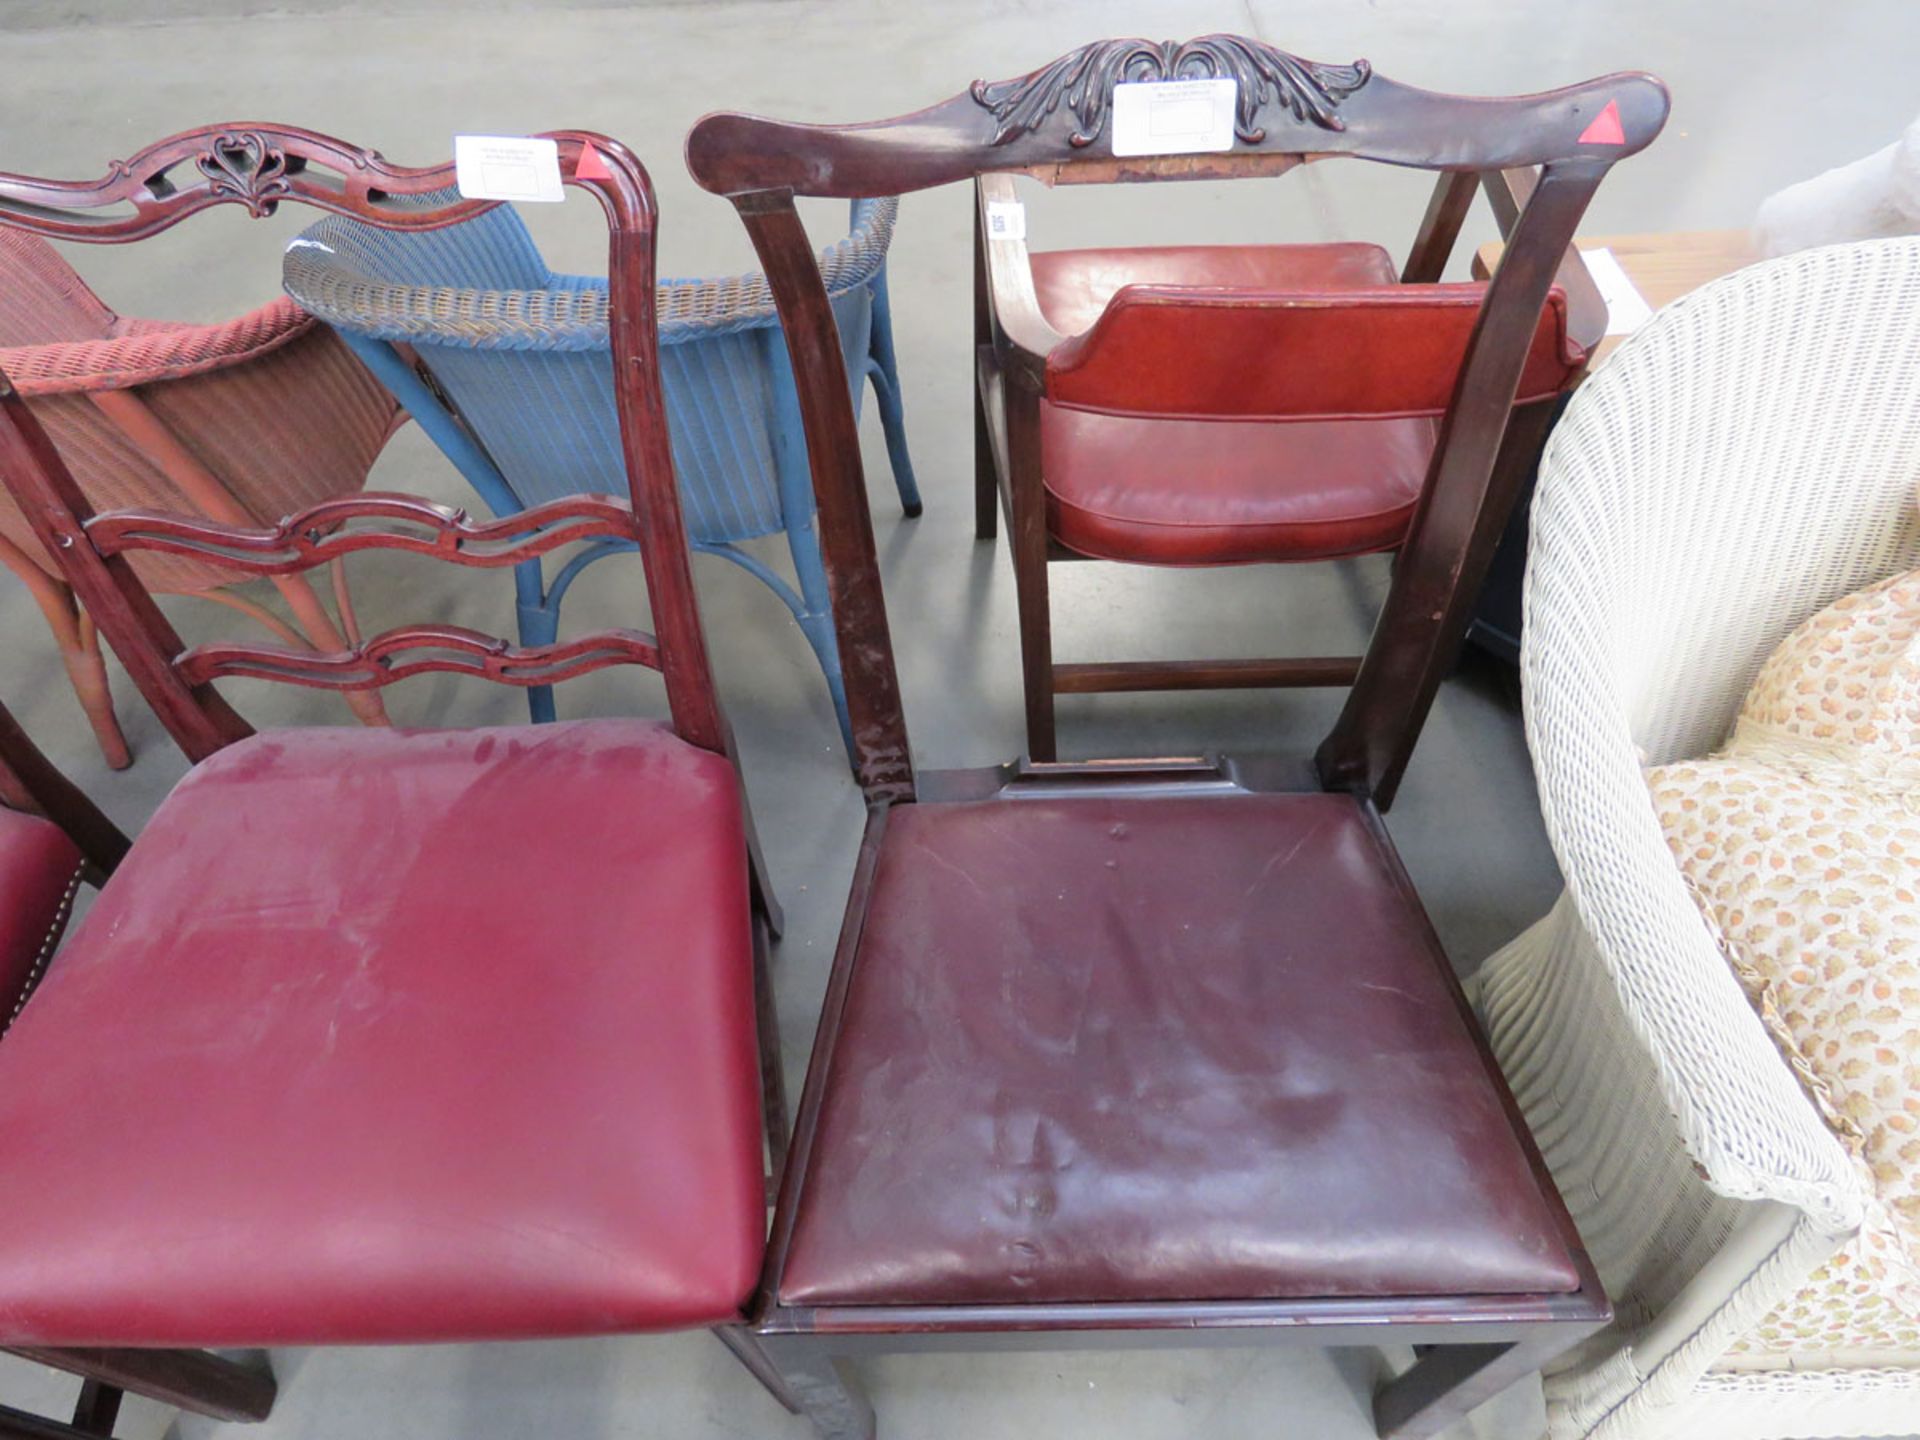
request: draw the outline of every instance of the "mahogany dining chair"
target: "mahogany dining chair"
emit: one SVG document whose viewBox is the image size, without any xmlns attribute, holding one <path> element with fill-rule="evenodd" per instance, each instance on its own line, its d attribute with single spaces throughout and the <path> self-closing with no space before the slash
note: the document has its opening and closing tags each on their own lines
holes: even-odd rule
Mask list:
<svg viewBox="0 0 1920 1440">
<path fill-rule="evenodd" d="M 654 322 L 655 204 L 647 175 L 628 150 L 598 135 L 553 133 L 562 177 L 597 200 L 610 226 L 611 331 L 627 494 L 565 496 L 489 522 L 403 494 L 372 493 L 324 501 L 262 527 L 148 510 L 95 512 L 29 408 L 0 375 L 0 479 L 193 768 L 159 807 L 0 1040 L 0 1169 L 11 1178 L 0 1244 L 0 1346 L 227 1418 L 260 1418 L 272 1391 L 244 1390 L 204 1347 L 479 1341 L 741 1325 L 762 1264 L 768 1175 L 784 1158 L 785 1116 L 765 962 L 779 912 L 764 878 L 697 611 L 662 402 Z M 130 561 L 137 554 L 212 559 L 236 573 L 279 577 L 376 549 L 498 570 L 573 545 L 609 542 L 638 548 L 655 631 L 603 630 L 526 648 L 452 624 L 402 625 L 330 654 L 260 641 L 183 645 Z M 0 222 L 55 239 L 136 241 L 221 204 L 262 216 L 295 201 L 381 225 L 429 228 L 470 219 L 489 201 L 418 198 L 452 183 L 453 167 L 410 168 L 304 129 L 228 124 L 172 136 L 87 183 L 0 175 Z M 429 671 L 537 686 L 619 663 L 660 671 L 672 722 L 619 718 L 459 731 L 309 727 L 253 733 L 215 686 L 239 675 L 340 691 L 369 691 Z M 6 1419 L 0 1434 L 104 1434 L 92 1409 L 72 1424 Z"/>
<path fill-rule="evenodd" d="M 1509 410 L 1527 375 L 1564 363 L 1554 274 L 1586 204 L 1614 162 L 1652 142 L 1669 110 L 1659 81 L 1628 73 L 1521 99 L 1462 99 L 1401 86 L 1360 65 L 1320 66 L 1241 37 L 1097 42 L 1012 82 L 982 83 L 917 114 L 860 125 L 818 126 L 715 113 L 687 141 L 694 178 L 735 203 L 774 289 L 799 386 L 868 818 L 783 1180 L 751 1340 L 823 1437 L 866 1440 L 876 1417 L 836 1361 L 879 1350 L 1255 1342 L 1429 1347 L 1375 1399 L 1382 1435 L 1426 1437 L 1607 1321 L 1606 1298 L 1380 819 L 1461 639 L 1477 580 L 1502 526 L 1514 478 L 1495 464 Z M 1443 171 L 1435 233 L 1450 227 L 1477 174 L 1528 165 L 1541 170 L 1512 228 L 1507 261 L 1484 291 L 1416 289 L 1376 304 L 1454 359 L 1458 380 L 1396 369 L 1367 381 L 1250 364 L 1235 412 L 1318 414 L 1352 399 L 1388 409 L 1444 410 L 1382 615 L 1340 717 L 1310 759 L 1111 761 L 917 773 L 909 749 L 852 408 L 826 296 L 795 197 L 861 198 L 1019 173 L 1060 184 L 1258 176 L 1335 155 Z M 1223 154 L 1116 157 L 1109 124 L 1117 84 L 1212 77 L 1236 83 L 1235 138 Z M 1147 287 L 1116 308 L 1124 324 L 1171 325 L 1255 356 L 1254 334 L 1295 302 L 1282 294 L 1255 308 Z M 1054 353 L 1028 304 L 993 319 L 1032 403 L 1008 401 L 1016 446 L 1032 444 L 1038 396 L 1060 366 L 1019 360 Z M 1087 346 L 1075 373 L 1096 399 L 1128 385 Z"/>
</svg>

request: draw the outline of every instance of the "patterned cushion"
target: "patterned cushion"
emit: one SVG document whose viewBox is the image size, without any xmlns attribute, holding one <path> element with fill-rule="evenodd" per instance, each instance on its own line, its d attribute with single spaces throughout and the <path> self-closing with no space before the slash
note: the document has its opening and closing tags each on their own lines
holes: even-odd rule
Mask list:
<svg viewBox="0 0 1920 1440">
<path fill-rule="evenodd" d="M 1652 769 L 1647 780 L 1670 847 L 1768 1028 L 1834 1129 L 1870 1174 L 1877 1201 L 1862 1235 L 1735 1347 L 1734 1353 L 1759 1354 L 1798 1349 L 1920 1349 L 1920 571 L 1851 595 L 1810 619 L 1780 645 L 1754 681 L 1731 743 L 1715 757 Z"/>
</svg>

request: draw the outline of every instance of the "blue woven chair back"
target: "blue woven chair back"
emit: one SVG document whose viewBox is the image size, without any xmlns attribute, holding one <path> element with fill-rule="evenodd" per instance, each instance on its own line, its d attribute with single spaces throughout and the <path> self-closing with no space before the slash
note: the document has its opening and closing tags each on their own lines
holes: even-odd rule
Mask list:
<svg viewBox="0 0 1920 1440">
<path fill-rule="evenodd" d="M 625 493 L 606 326 L 604 278 L 553 274 L 514 209 L 504 205 L 460 225 L 423 233 L 384 230 L 331 216 L 305 231 L 289 253 L 288 288 L 302 305 L 352 336 L 411 344 L 523 506 L 577 493 Z M 659 288 L 661 361 L 674 456 L 692 539 L 713 544 L 776 533 L 788 525 L 779 481 L 783 448 L 800 447 L 787 463 L 805 464 L 792 378 L 777 317 L 751 282 L 668 280 Z M 844 266 L 833 301 L 856 410 L 860 406 L 872 315 L 870 279 L 884 261 L 884 236 L 870 266 Z M 860 202 L 850 244 L 875 222 L 875 202 Z"/>
</svg>

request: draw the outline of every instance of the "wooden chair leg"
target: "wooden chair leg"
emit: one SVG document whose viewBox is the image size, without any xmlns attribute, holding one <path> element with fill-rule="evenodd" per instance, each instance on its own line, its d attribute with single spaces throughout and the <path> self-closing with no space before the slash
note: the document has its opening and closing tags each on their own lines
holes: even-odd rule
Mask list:
<svg viewBox="0 0 1920 1440">
<path fill-rule="evenodd" d="M 822 1440 L 875 1440 L 876 1420 L 872 1405 L 859 1390 L 847 1384 L 829 1350 L 818 1337 L 809 1335 L 762 1335 L 743 1329 L 715 1332 L 779 1402 L 790 1410 L 805 1416 Z"/>
<path fill-rule="evenodd" d="M 759 1338 L 745 1326 L 713 1326 L 712 1333 L 754 1377 L 781 1406 L 791 1413 L 799 1413 L 800 1405 L 789 1388 L 785 1379 L 762 1348 Z"/>
<path fill-rule="evenodd" d="M 1010 383 L 1007 393 L 1008 441 L 1012 519 L 1010 545 L 1014 573 L 1022 655 L 1028 755 L 1035 762 L 1052 762 L 1057 756 L 1045 505 L 1040 495 L 1038 397 L 1026 394 Z"/>
<path fill-rule="evenodd" d="M 262 1421 L 270 1414 L 276 1395 L 276 1382 L 270 1370 L 237 1362 L 205 1351 L 160 1349 L 7 1347 L 13 1354 L 94 1381 L 215 1419 L 242 1422 Z"/>
<path fill-rule="evenodd" d="M 117 1387 L 95 1379 L 86 1379 L 83 1384 L 73 1415 L 73 1427 L 87 1434 L 110 1437 L 117 1419 L 124 1392 Z"/>
<path fill-rule="evenodd" d="M 769 1157 L 769 1204 L 776 1192 L 784 1171 L 790 1138 L 790 1128 L 776 1005 L 769 965 L 770 929 L 764 914 L 757 912 L 754 919 L 754 982 L 756 998 L 756 1018 L 762 1086 L 763 1118 Z"/>
<path fill-rule="evenodd" d="M 62 643 L 62 658 L 74 691 L 87 716 L 102 754 L 110 768 L 123 771 L 133 763 L 131 753 L 115 714 L 108 673 L 96 629 L 83 611 L 77 618 L 77 643 L 70 647 Z"/>
<path fill-rule="evenodd" d="M 96 1440 L 99 1433 L 80 1429 L 68 1424 L 0 1405 L 0 1440 Z"/>
<path fill-rule="evenodd" d="M 979 374 L 982 354 L 989 350 L 993 342 L 983 237 L 976 223 L 973 236 L 974 348 L 973 380 L 975 425 L 974 440 L 976 539 L 993 539 L 997 531 L 998 507 L 997 478 L 990 433 L 990 421 Z"/>
<path fill-rule="evenodd" d="M 280 591 L 302 632 L 315 649 L 324 652 L 335 652 L 349 649 L 348 643 L 304 576 L 275 576 L 273 582 Z M 385 726 L 391 723 L 377 691 L 345 691 L 345 701 L 364 725 Z"/>
<path fill-rule="evenodd" d="M 1424 1440 L 1464 1418 L 1468 1413 L 1539 1368 L 1565 1342 L 1436 1346 L 1418 1358 L 1412 1367 L 1377 1390 L 1374 1401 L 1374 1421 L 1381 1440 Z"/>
<path fill-rule="evenodd" d="M 990 422 L 984 397 L 976 383 L 974 401 L 975 428 L 974 436 L 975 536 L 982 541 L 996 538 L 999 507 L 998 485 L 989 429 Z"/>
<path fill-rule="evenodd" d="M 0 564 L 20 579 L 42 613 L 60 651 L 73 690 L 88 718 L 103 756 L 111 769 L 122 770 L 131 765 L 131 752 L 115 717 L 104 662 L 90 622 L 85 622 L 72 590 L 29 558 L 18 546 L 0 535 Z"/>
</svg>

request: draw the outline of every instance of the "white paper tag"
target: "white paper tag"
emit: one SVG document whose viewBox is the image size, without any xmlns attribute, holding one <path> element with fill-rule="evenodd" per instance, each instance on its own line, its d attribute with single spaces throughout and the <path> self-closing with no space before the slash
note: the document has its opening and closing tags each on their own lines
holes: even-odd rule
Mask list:
<svg viewBox="0 0 1920 1440">
<path fill-rule="evenodd" d="M 1016 201 L 988 201 L 985 208 L 985 230 L 988 240 L 1025 240 L 1027 232 L 1024 203 Z"/>
<path fill-rule="evenodd" d="M 460 135 L 455 136 L 456 187 L 463 198 L 523 202 L 561 202 L 564 198 L 556 141 L 540 138 Z"/>
<path fill-rule="evenodd" d="M 1580 252 L 1582 257 L 1607 307 L 1608 323 L 1605 333 L 1610 336 L 1631 334 L 1649 319 L 1653 312 L 1610 250 L 1604 247 Z"/>
<path fill-rule="evenodd" d="M 1231 78 L 1197 80 L 1123 83 L 1113 87 L 1112 152 L 1115 156 L 1143 156 L 1230 151 L 1233 146 L 1238 84 Z"/>
</svg>

